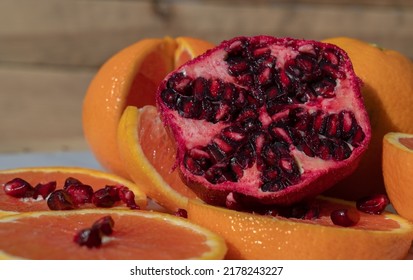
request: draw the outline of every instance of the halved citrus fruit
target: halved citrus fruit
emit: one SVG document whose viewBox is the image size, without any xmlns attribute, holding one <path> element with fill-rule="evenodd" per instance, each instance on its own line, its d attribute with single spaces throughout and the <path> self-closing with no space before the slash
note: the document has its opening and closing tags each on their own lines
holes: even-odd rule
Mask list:
<svg viewBox="0 0 413 280">
<path fill-rule="evenodd" d="M 391 132 L 385 135 L 383 139 L 383 173 L 386 190 L 390 200 L 397 213 L 413 222 L 413 180 L 412 176 L 413 166 L 413 134 Z"/>
<path fill-rule="evenodd" d="M 346 227 L 334 225 L 330 218 L 331 212 L 336 209 L 355 209 L 355 205 L 349 202 L 335 199 L 319 197 L 316 202 L 319 206 L 320 211 L 317 219 L 311 220 L 306 220 L 276 216 L 262 215 L 236 211 L 208 205 L 191 199 L 188 204 L 188 218 L 192 221 L 211 230 L 222 236 L 227 241 L 228 251 L 226 258 L 231 259 L 400 259 L 405 258 L 413 240 L 413 225 L 399 216 L 392 214 L 372 215 L 360 212 L 360 218 L 356 226 Z"/>
<path fill-rule="evenodd" d="M 128 106 L 125 110 L 119 123 L 118 136 L 119 150 L 120 156 L 129 175 L 135 183 L 141 186 L 145 193 L 159 204 L 172 211 L 176 211 L 180 208 L 186 208 L 188 198 L 196 198 L 196 196 L 189 187 L 185 185 L 178 174 L 178 170 L 173 168 L 175 163 L 175 151 L 174 146 L 165 129 L 159 117 L 156 107 L 148 105 L 141 108 L 133 106 Z"/>
<path fill-rule="evenodd" d="M 74 167 L 51 166 L 49 167 L 30 167 L 4 170 L 0 170 L 0 215 L 13 214 L 17 212 L 44 211 L 49 209 L 45 199 L 39 196 L 37 199 L 29 198 L 16 198 L 5 193 L 5 184 L 10 181 L 16 178 L 22 179 L 34 187 L 40 183 L 45 184 L 56 180 L 56 189 L 63 189 L 66 179 L 70 178 L 74 178 L 86 185 L 91 186 L 94 191 L 109 186 L 121 185 L 126 187 L 134 193 L 135 197 L 134 199 L 137 205 L 142 209 L 146 208 L 147 200 L 146 194 L 135 184 L 130 181 L 116 175 L 88 168 Z M 92 207 L 94 204 L 85 204 L 84 207 Z"/>
<path fill-rule="evenodd" d="M 135 260 L 144 259 L 222 259 L 226 251 L 226 245 L 222 238 L 215 234 L 182 218 L 175 217 L 169 214 L 146 211 L 114 210 L 85 209 L 65 212 L 58 211 L 30 212 L 0 218 L 0 259 L 56 259 L 131 259 Z M 73 240 L 80 230 L 90 228 L 97 220 L 108 216 L 114 220 L 113 232 L 109 235 L 103 237 L 100 247 L 93 247 L 81 246 Z"/>
<path fill-rule="evenodd" d="M 150 104 L 155 105 L 155 93 L 159 83 L 168 73 L 184 62 L 204 52 L 213 46 L 210 43 L 193 38 L 181 37 L 175 39 L 167 37 L 162 39 L 150 38 L 141 40 L 129 46 L 115 54 L 106 62 L 101 67 L 89 85 L 83 104 L 82 119 L 85 138 L 96 158 L 105 168 L 124 177 L 128 176 L 118 155 L 116 133 L 119 120 L 124 109 L 128 105 L 134 105 L 140 107 Z"/>
<path fill-rule="evenodd" d="M 339 37 L 327 39 L 323 41 L 339 46 L 347 52 L 352 62 L 355 72 L 363 81 L 362 93 L 370 119 L 372 131 L 372 136 L 370 144 L 357 169 L 353 174 L 331 189 L 326 194 L 346 199 L 356 200 L 363 196 L 370 195 L 374 193 L 381 193 L 385 191 L 382 170 L 382 141 L 385 134 L 394 131 L 409 133 L 413 133 L 413 64 L 410 58 L 394 50 L 383 49 L 375 45 L 352 38 Z"/>
</svg>

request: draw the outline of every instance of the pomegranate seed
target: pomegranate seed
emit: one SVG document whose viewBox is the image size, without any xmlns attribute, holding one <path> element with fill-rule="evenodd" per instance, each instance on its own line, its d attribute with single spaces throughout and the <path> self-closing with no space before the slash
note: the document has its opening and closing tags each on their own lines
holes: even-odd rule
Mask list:
<svg viewBox="0 0 413 280">
<path fill-rule="evenodd" d="M 105 216 L 96 221 L 92 226 L 92 228 L 95 228 L 99 230 L 102 234 L 107 235 L 111 235 L 113 231 L 114 223 L 114 221 L 112 217 L 110 216 Z"/>
<path fill-rule="evenodd" d="M 114 197 L 112 196 L 110 191 L 106 188 L 101 188 L 103 189 L 100 189 L 95 192 L 94 193 L 92 197 L 92 202 L 95 206 L 100 207 L 108 208 L 113 206 L 114 205 L 116 201 Z"/>
<path fill-rule="evenodd" d="M 50 181 L 52 182 L 44 183 L 40 183 L 35 186 L 35 191 L 45 199 L 56 189 L 56 181 Z"/>
<path fill-rule="evenodd" d="M 337 209 L 332 212 L 330 216 L 332 221 L 335 225 L 338 225 L 344 227 L 348 227 L 356 225 L 359 222 L 360 216 L 356 209 Z"/>
<path fill-rule="evenodd" d="M 380 195 L 376 195 L 362 198 L 357 201 L 356 204 L 357 209 L 363 212 L 371 214 L 375 214 L 378 215 L 382 213 L 390 202 L 387 196 L 383 194 L 378 194 Z"/>
<path fill-rule="evenodd" d="M 4 184 L 4 192 L 8 195 L 18 198 L 27 198 L 36 196 L 37 197 L 35 190 L 29 183 L 24 180 L 20 178 L 14 178 L 14 179 Z"/>
<path fill-rule="evenodd" d="M 78 184 L 73 184 L 68 186 L 65 190 L 71 197 L 74 204 L 77 205 L 81 205 L 87 203 L 91 203 L 93 194 L 93 189 L 92 187 L 88 185 Z"/>
<path fill-rule="evenodd" d="M 75 206 L 70 195 L 64 190 L 54 190 L 49 196 L 47 200 L 47 204 L 50 210 L 70 210 L 75 209 Z"/>
<path fill-rule="evenodd" d="M 120 189 L 124 186 L 105 186 L 104 188 L 108 191 L 109 195 L 115 200 L 113 201 L 119 201 L 121 200 L 119 192 L 120 192 Z"/>
<path fill-rule="evenodd" d="M 67 190 L 66 189 L 70 186 L 75 185 L 82 185 L 82 182 L 77 179 L 72 177 L 68 177 L 65 181 L 63 189 Z"/>
<path fill-rule="evenodd" d="M 80 230 L 74 237 L 74 242 L 80 245 L 80 246 L 84 246 L 84 245 L 90 248 L 96 247 L 96 248 L 100 247 L 102 243 L 102 239 L 100 230 L 97 228 L 95 228 L 91 227 L 93 228 L 88 228 Z"/>
<path fill-rule="evenodd" d="M 92 227 L 83 229 L 77 232 L 74 237 L 73 241 L 81 246 L 87 246 L 89 249 L 94 247 L 99 248 L 102 244 L 102 236 L 106 235 L 110 235 L 113 233 L 114 219 L 110 216 L 104 216 L 93 223 Z"/>
<path fill-rule="evenodd" d="M 181 209 L 181 208 L 177 210 L 174 214 L 175 216 L 183 218 L 187 218 L 188 217 L 187 212 L 185 209 Z"/>
<path fill-rule="evenodd" d="M 136 204 L 135 199 L 135 194 L 130 190 L 126 187 L 122 187 L 120 188 L 119 189 L 119 196 L 122 202 L 126 203 L 126 204 L 130 209 L 134 209 L 138 210 L 141 208 Z"/>
<path fill-rule="evenodd" d="M 308 220 L 314 220 L 319 218 L 320 210 L 318 206 L 313 206 L 308 209 L 303 218 L 303 219 Z"/>
</svg>

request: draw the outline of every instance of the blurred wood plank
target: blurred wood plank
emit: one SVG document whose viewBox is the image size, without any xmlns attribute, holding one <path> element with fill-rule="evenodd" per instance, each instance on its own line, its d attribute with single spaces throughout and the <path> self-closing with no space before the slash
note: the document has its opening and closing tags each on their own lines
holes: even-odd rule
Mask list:
<svg viewBox="0 0 413 280">
<path fill-rule="evenodd" d="M 0 129 L 1 133 L 0 142 L 0 153 L 44 151 L 57 151 L 86 150 L 87 146 L 83 137 L 81 122 L 81 104 L 88 84 L 94 72 L 90 71 L 74 71 L 49 68 L 30 68 L 0 67 L 0 83 L 1 87 L 0 96 Z"/>
<path fill-rule="evenodd" d="M 174 1 L 160 0 L 156 1 L 94 0 L 73 1 L 57 0 L 2 0 L 0 12 L 0 62 L 46 64 L 97 67 L 118 50 L 140 39 L 148 37 L 179 36 L 183 35 L 198 37 L 216 43 L 237 35 L 246 35 L 265 34 L 313 39 L 321 39 L 334 36 L 346 36 L 358 38 L 375 43 L 381 46 L 398 50 L 413 58 L 413 8 L 412 1 L 367 0 L 359 1 L 342 0 L 337 3 L 320 0 L 282 1 L 259 1 L 253 6 L 250 1 Z"/>
</svg>

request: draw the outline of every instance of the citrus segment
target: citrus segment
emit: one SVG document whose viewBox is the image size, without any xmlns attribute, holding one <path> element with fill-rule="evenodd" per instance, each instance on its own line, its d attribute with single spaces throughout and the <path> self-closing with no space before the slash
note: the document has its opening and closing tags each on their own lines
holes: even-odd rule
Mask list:
<svg viewBox="0 0 413 280">
<path fill-rule="evenodd" d="M 172 211 L 176 211 L 180 208 L 186 208 L 188 198 L 196 198 L 195 194 L 182 182 L 177 169 L 174 169 L 175 159 L 175 151 L 174 146 L 160 120 L 156 108 L 149 105 L 139 109 L 133 106 L 128 106 L 125 110 L 119 124 L 118 136 L 119 152 L 128 173 L 132 180 L 142 187 L 145 193 L 151 198 L 164 207 Z"/>
<path fill-rule="evenodd" d="M 361 197 L 375 193 L 381 193 L 385 191 L 382 172 L 382 140 L 384 135 L 389 132 L 396 131 L 407 133 L 413 133 L 413 112 L 410 108 L 413 108 L 413 64 L 409 58 L 394 50 L 383 49 L 371 44 L 353 38 L 339 37 L 323 40 L 326 42 L 334 44 L 342 48 L 348 53 L 356 73 L 361 79 L 363 83 L 362 92 L 371 123 L 372 133 L 372 138 L 368 149 L 355 173 L 340 183 L 327 194 L 341 197 L 347 199 L 356 200 Z"/>
<path fill-rule="evenodd" d="M 0 219 L 0 258 L 11 259 L 17 258 L 22 259 L 133 259 L 222 259 L 225 253 L 226 246 L 222 238 L 213 233 L 186 220 L 166 214 L 145 211 L 105 210 L 89 209 L 66 212 L 37 212 L 27 213 L 6 217 Z M 79 245 L 73 241 L 74 237 L 79 230 L 90 227 L 94 222 L 105 216 L 110 216 L 114 222 L 113 232 L 102 240 L 102 245 L 98 248 L 89 248 Z M 30 231 L 30 238 L 26 235 Z"/>
<path fill-rule="evenodd" d="M 364 213 L 360 213 L 360 221 L 356 226 L 350 227 L 334 226 L 330 218 L 330 214 L 333 209 L 349 208 L 354 209 L 355 205 L 340 200 L 321 198 L 316 202 L 320 203 L 320 218 L 313 220 L 305 220 L 290 218 L 274 217 L 235 211 L 217 207 L 190 200 L 188 204 L 188 218 L 192 221 L 213 231 L 224 237 L 227 242 L 228 250 L 226 258 L 231 259 L 400 259 L 406 257 L 413 238 L 413 225 L 399 216 L 391 214 L 379 215 L 371 215 Z"/>
<path fill-rule="evenodd" d="M 128 176 L 118 155 L 116 133 L 119 120 L 124 108 L 128 105 L 134 105 L 140 107 L 150 104 L 154 105 L 156 88 L 165 75 L 178 66 L 176 63 L 181 63 L 185 60 L 201 53 L 212 46 L 208 43 L 200 40 L 182 37 L 175 39 L 167 37 L 163 39 L 150 38 L 141 40 L 129 46 L 115 54 L 103 64 L 91 82 L 87 90 L 83 105 L 82 118 L 84 135 L 93 153 L 102 166 L 115 173 L 124 177 Z"/>
<path fill-rule="evenodd" d="M 15 178 L 22 178 L 33 186 L 39 183 L 47 183 L 51 181 L 56 181 L 57 189 L 62 189 L 65 181 L 68 177 L 76 178 L 84 184 L 90 185 L 95 191 L 109 185 L 122 185 L 130 189 L 135 195 L 135 202 L 141 209 L 146 208 L 147 198 L 144 192 L 135 184 L 116 175 L 111 174 L 92 169 L 76 167 L 62 167 L 32 167 L 4 170 L 0 170 L 0 213 L 7 214 L 11 214 L 15 212 L 44 211 L 49 209 L 45 200 L 40 198 L 36 199 L 23 198 L 19 199 L 6 194 L 3 187 L 5 183 Z"/>
<path fill-rule="evenodd" d="M 413 222 L 413 180 L 412 176 L 413 166 L 413 134 L 399 133 L 387 133 L 383 140 L 383 173 L 386 190 L 390 200 L 397 213 Z"/>
</svg>

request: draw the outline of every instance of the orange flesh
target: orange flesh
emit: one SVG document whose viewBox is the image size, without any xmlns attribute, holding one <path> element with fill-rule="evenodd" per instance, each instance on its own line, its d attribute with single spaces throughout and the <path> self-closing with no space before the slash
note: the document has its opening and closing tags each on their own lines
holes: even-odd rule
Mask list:
<svg viewBox="0 0 413 280">
<path fill-rule="evenodd" d="M 399 142 L 406 147 L 411 150 L 413 150 L 413 138 L 401 138 L 400 137 Z"/>
<path fill-rule="evenodd" d="M 149 112 L 141 115 L 141 120 L 139 130 L 138 132 L 142 150 L 151 164 L 167 183 L 177 192 L 191 199 L 197 197 L 183 182 L 180 177 L 177 168 L 174 169 L 175 163 L 175 149 L 173 144 L 166 131 L 160 123 L 159 117 L 155 110 Z M 157 122 L 153 120 L 157 118 Z"/>
<path fill-rule="evenodd" d="M 360 220 L 356 225 L 351 227 L 352 229 L 375 230 L 379 230 L 388 231 L 399 228 L 400 226 L 396 221 L 386 218 L 385 215 L 373 215 L 358 211 L 360 215 Z M 320 199 L 315 201 L 319 205 L 320 213 L 320 219 L 311 220 L 293 219 L 288 219 L 277 216 L 277 219 L 288 220 L 307 223 L 318 225 L 326 226 L 341 227 L 332 223 L 330 216 L 331 212 L 338 209 L 347 209 L 354 208 L 354 206 L 346 205 Z"/>
<path fill-rule="evenodd" d="M 23 218 L 16 221 L 0 222 L 0 250 L 12 255 L 30 259 L 149 259 L 183 259 L 198 256 L 210 250 L 205 244 L 206 238 L 192 231 L 175 226 L 161 219 L 147 218 L 139 216 L 111 214 L 115 222 L 114 231 L 108 241 L 99 248 L 90 249 L 84 246 L 80 246 L 73 241 L 74 236 L 78 230 L 89 227 L 104 215 L 95 214 L 48 216 Z M 30 239 L 26 234 L 30 233 Z"/>
<path fill-rule="evenodd" d="M 107 185 L 115 185 L 119 183 L 108 180 L 84 174 L 75 174 L 55 172 L 48 173 L 42 172 L 31 172 L 27 171 L 27 172 L 16 174 L 0 174 L 0 210 L 7 211 L 23 212 L 34 211 L 40 211 L 49 210 L 46 201 L 40 195 L 37 200 L 29 198 L 23 199 L 15 198 L 4 193 L 4 184 L 13 179 L 18 177 L 28 182 L 34 187 L 39 183 L 47 183 L 52 180 L 57 182 L 56 189 L 62 189 L 65 181 L 67 177 L 71 176 L 79 180 L 83 183 L 91 186 L 95 190 L 105 187 Z M 89 208 L 94 206 L 90 205 L 85 205 L 85 208 Z"/>
<path fill-rule="evenodd" d="M 192 59 L 193 58 L 191 54 L 186 51 L 182 51 L 180 55 L 175 63 L 176 66 L 179 66 Z"/>
<path fill-rule="evenodd" d="M 171 62 L 168 64 L 164 54 L 155 51 L 147 55 L 146 59 L 143 61 L 139 71 L 136 75 L 131 87 L 129 93 L 127 97 L 126 105 L 131 105 L 135 106 L 139 108 L 148 105 L 155 105 L 155 93 L 159 84 L 162 80 L 172 69 L 170 69 Z"/>
</svg>

